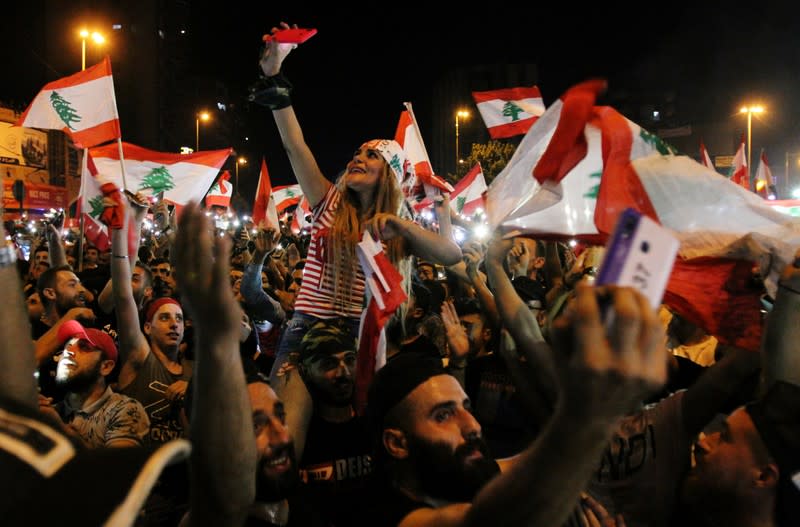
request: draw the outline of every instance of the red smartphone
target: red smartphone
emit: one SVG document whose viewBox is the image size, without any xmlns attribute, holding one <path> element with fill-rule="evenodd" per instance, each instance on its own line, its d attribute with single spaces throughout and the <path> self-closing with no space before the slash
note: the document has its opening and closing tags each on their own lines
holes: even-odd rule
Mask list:
<svg viewBox="0 0 800 527">
<path fill-rule="evenodd" d="M 270 42 L 273 38 L 280 43 L 287 43 L 300 44 L 305 42 L 317 33 L 317 29 L 299 28 L 291 28 L 278 31 L 276 33 L 264 35 L 262 40 L 265 42 Z"/>
</svg>

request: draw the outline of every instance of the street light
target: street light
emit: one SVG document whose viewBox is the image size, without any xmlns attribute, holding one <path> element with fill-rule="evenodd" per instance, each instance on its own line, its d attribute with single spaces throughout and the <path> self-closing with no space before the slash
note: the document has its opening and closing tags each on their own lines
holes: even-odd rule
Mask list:
<svg viewBox="0 0 800 527">
<path fill-rule="evenodd" d="M 243 157 L 239 157 L 236 161 L 235 168 L 235 181 L 237 194 L 239 191 L 239 184 L 238 180 L 239 172 L 239 166 L 242 165 L 246 165 L 247 163 L 247 159 Z"/>
<path fill-rule="evenodd" d="M 468 118 L 471 114 L 466 110 L 458 110 L 455 115 L 455 149 L 456 159 L 455 172 L 458 173 L 460 155 L 459 144 L 459 120 Z"/>
<path fill-rule="evenodd" d="M 748 142 L 747 146 L 748 182 L 749 187 L 751 183 L 750 175 L 751 173 L 751 149 L 752 127 L 752 114 L 756 113 L 757 114 L 762 113 L 766 110 L 760 105 L 753 106 L 744 106 L 740 109 L 740 113 L 747 113 L 747 118 Z"/>
<path fill-rule="evenodd" d="M 195 152 L 199 151 L 199 125 L 201 120 L 205 122 L 210 119 L 210 113 L 203 111 L 196 115 L 196 147 Z"/>
<path fill-rule="evenodd" d="M 91 32 L 86 29 L 82 29 L 78 32 L 82 40 L 82 71 L 86 70 L 86 40 L 90 37 L 96 44 L 100 45 L 104 43 L 105 39 L 102 34 L 96 31 Z"/>
</svg>

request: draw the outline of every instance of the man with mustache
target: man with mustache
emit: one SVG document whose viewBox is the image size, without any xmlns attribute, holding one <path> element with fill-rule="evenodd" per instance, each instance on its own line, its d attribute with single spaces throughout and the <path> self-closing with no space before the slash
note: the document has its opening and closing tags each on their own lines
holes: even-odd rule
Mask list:
<svg viewBox="0 0 800 527">
<path fill-rule="evenodd" d="M 577 288 L 574 301 L 554 326 L 555 356 L 549 361 L 559 377 L 559 396 L 553 415 L 537 438 L 516 457 L 496 462 L 487 455 L 480 426 L 471 413 L 469 400 L 458 381 L 447 373 L 438 359 L 425 354 L 399 353 L 377 372 L 369 391 L 367 412 L 375 446 L 375 497 L 370 499 L 361 524 L 375 526 L 506 525 L 561 525 L 574 509 L 618 420 L 633 408 L 637 402 L 665 383 L 667 358 L 663 343 L 663 332 L 656 315 L 642 295 L 629 288 L 596 288 L 583 284 Z M 602 320 L 598 298 L 608 298 L 617 315 L 609 324 Z"/>
<path fill-rule="evenodd" d="M 299 351 L 299 370 L 313 402 L 313 412 L 305 433 L 299 432 L 306 439 L 298 451 L 301 478 L 305 484 L 305 494 L 321 513 L 327 525 L 354 525 L 352 515 L 361 505 L 372 467 L 371 448 L 368 429 L 364 417 L 356 415 L 353 405 L 357 345 L 344 320 L 332 319 L 316 322 L 302 339 Z"/>
</svg>

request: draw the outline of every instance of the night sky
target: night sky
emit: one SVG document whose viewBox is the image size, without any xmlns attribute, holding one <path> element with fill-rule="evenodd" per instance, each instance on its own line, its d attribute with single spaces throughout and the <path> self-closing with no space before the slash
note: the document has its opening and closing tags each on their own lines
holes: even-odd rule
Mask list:
<svg viewBox="0 0 800 527">
<path fill-rule="evenodd" d="M 596 76 L 609 80 L 609 98 L 624 91 L 671 89 L 678 91 L 688 121 L 730 118 L 743 101 L 757 98 L 771 110 L 757 124 L 762 143 L 768 140 L 780 160 L 785 150 L 800 151 L 800 11 L 792 2 L 759 2 L 743 8 L 720 2 L 706 2 L 699 7 L 683 2 L 598 2 L 586 8 L 575 2 L 528 3 L 486 2 L 484 9 L 468 9 L 458 4 L 428 3 L 426 8 L 404 3 L 332 3 L 314 10 L 306 2 L 254 2 L 190 2 L 191 72 L 223 83 L 233 101 L 242 101 L 248 84 L 256 78 L 261 35 L 282 20 L 319 29 L 319 33 L 287 58 L 285 72 L 295 85 L 295 105 L 308 140 L 326 175 L 342 168 L 352 151 L 367 138 L 393 135 L 403 101 L 411 101 L 421 109 L 435 79 L 448 69 L 468 64 L 495 63 L 537 63 L 539 70 L 539 87 L 547 105 L 575 83 Z M 67 58 L 77 65 L 74 49 L 61 51 L 64 56 L 46 56 L 46 50 L 32 49 L 26 36 L 37 30 L 39 10 L 46 1 L 32 0 L 4 18 L 0 57 L 9 68 L 0 87 L 0 100 L 33 98 L 36 89 L 26 77 L 26 61 L 47 62 L 55 72 L 70 74 Z M 273 121 L 266 110 L 256 108 L 248 111 L 246 129 L 252 141 L 243 149 L 252 160 L 265 154 L 277 184 L 286 183 L 290 177 Z M 418 110 L 418 119 L 423 127 L 432 117 Z M 255 186 L 255 169 L 242 187 Z M 104 2 L 75 2 L 86 7 Z"/>
</svg>

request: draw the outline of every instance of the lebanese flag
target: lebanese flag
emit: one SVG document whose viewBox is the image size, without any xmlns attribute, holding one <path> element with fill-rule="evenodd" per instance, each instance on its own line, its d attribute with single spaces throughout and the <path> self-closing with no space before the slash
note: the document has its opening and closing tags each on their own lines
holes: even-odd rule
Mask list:
<svg viewBox="0 0 800 527">
<path fill-rule="evenodd" d="M 230 175 L 229 171 L 225 170 L 216 182 L 211 187 L 205 197 L 205 201 L 206 207 L 216 206 L 223 207 L 227 209 L 230 205 L 232 194 L 232 186 L 230 183 Z"/>
<path fill-rule="evenodd" d="M 403 277 L 392 264 L 383 250 L 382 244 L 365 231 L 360 243 L 356 246 L 361 266 L 366 278 L 367 291 L 369 299 L 367 308 L 362 314 L 359 331 L 359 346 L 356 373 L 355 405 L 358 412 L 362 415 L 367 402 L 367 392 L 375 372 L 386 364 L 386 339 L 384 329 L 386 323 L 394 313 L 408 298 L 402 285 Z"/>
<path fill-rule="evenodd" d="M 401 185 L 407 200 L 412 196 L 413 188 L 416 184 L 414 178 L 425 186 L 425 194 L 429 197 L 434 197 L 442 191 L 453 193 L 453 187 L 443 179 L 435 174 L 433 169 L 413 113 L 411 103 L 405 102 L 406 109 L 401 114 L 396 131 L 395 139 L 403 148 L 410 166 L 413 170 L 413 174 L 405 177 Z"/>
<path fill-rule="evenodd" d="M 759 160 L 759 162 L 755 176 L 755 192 L 766 200 L 768 198 L 770 191 L 770 186 L 774 184 L 774 180 L 770 169 L 768 165 L 767 158 L 765 152 L 762 150 Z"/>
<path fill-rule="evenodd" d="M 190 154 L 167 153 L 149 150 L 123 141 L 122 146 L 124 161 L 127 190 L 153 196 L 163 192 L 163 198 L 170 203 L 181 206 L 191 201 L 199 202 L 204 198 L 225 162 L 232 152 L 232 148 L 209 151 L 202 151 Z M 90 149 L 91 155 L 101 176 L 107 180 L 111 180 L 119 189 L 124 189 L 118 145 L 113 144 Z M 85 206 L 93 196 L 83 196 Z"/>
<path fill-rule="evenodd" d="M 537 86 L 531 86 L 479 92 L 472 92 L 473 98 L 482 117 L 492 139 L 508 138 L 513 136 L 525 134 L 536 121 L 544 113 L 545 108 L 541 94 Z"/>
<path fill-rule="evenodd" d="M 278 214 L 273 194 L 272 187 L 265 159 L 262 156 L 262 162 L 256 194 L 254 199 L 252 219 L 255 224 L 259 225 L 262 221 L 266 222 L 276 229 L 279 229 Z"/>
<path fill-rule="evenodd" d="M 700 147 L 700 151 L 701 163 L 706 167 L 715 171 L 715 167 L 705 146 L 701 140 Z"/>
<path fill-rule="evenodd" d="M 750 190 L 749 173 L 747 163 L 747 159 L 745 155 L 745 139 L 743 133 L 740 145 L 734 157 L 733 164 L 729 172 L 728 176 L 734 183 L 738 184 L 744 188 Z"/>
<path fill-rule="evenodd" d="M 800 227 L 758 197 L 687 156 L 677 156 L 659 139 L 609 107 L 595 106 L 596 95 L 604 88 L 604 83 L 595 81 L 577 85 L 551 106 L 531 128 L 506 167 L 489 186 L 486 195 L 489 225 L 538 237 L 563 238 L 575 237 L 594 243 L 605 243 L 621 211 L 630 206 L 672 230 L 682 243 L 663 302 L 722 341 L 747 349 L 759 350 L 762 324 L 760 309 L 761 287 L 753 284 L 752 271 L 757 266 L 769 294 L 775 296 L 778 274 L 793 258 L 795 248 L 800 244 Z"/>
<path fill-rule="evenodd" d="M 277 187 L 274 188 L 272 194 L 275 201 L 276 209 L 277 213 L 280 213 L 287 208 L 293 205 L 298 204 L 303 196 L 302 190 L 299 184 L 295 184 L 293 185 L 289 185 Z"/>
<path fill-rule="evenodd" d="M 303 197 L 297 206 L 294 212 L 290 229 L 295 235 L 299 235 L 303 229 L 311 229 L 313 222 L 307 221 L 307 217 L 311 214 L 311 209 L 307 200 L 304 195 Z"/>
<path fill-rule="evenodd" d="M 485 208 L 485 201 L 483 195 L 487 188 L 482 170 L 479 162 L 455 185 L 454 191 L 450 196 L 450 206 L 453 211 L 464 216 L 469 216 L 475 213 L 478 208 Z M 418 212 L 425 209 L 433 206 L 433 201 L 427 197 L 425 200 L 414 206 Z"/>
<path fill-rule="evenodd" d="M 84 150 L 84 155 L 82 161 L 81 184 L 76 207 L 76 216 L 84 218 L 83 234 L 88 242 L 96 247 L 101 251 L 110 250 L 111 246 L 111 239 L 107 226 L 99 219 L 103 212 L 103 193 L 100 186 L 110 181 L 99 176 L 97 168 L 88 150 Z M 129 254 L 134 255 L 138 244 L 139 233 L 133 232 L 129 229 L 127 237 L 128 241 Z M 91 196 L 88 200 L 84 201 L 84 196 Z M 128 222 L 129 227 L 133 224 Z"/>
<path fill-rule="evenodd" d="M 46 84 L 14 125 L 24 127 L 61 130 L 70 135 L 77 146 L 86 148 L 120 138 L 121 133 L 110 60 L 107 55 L 100 63 L 76 74 Z"/>
</svg>

